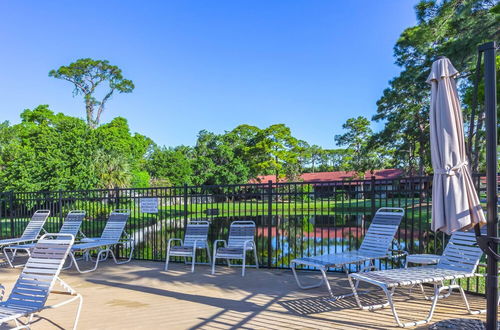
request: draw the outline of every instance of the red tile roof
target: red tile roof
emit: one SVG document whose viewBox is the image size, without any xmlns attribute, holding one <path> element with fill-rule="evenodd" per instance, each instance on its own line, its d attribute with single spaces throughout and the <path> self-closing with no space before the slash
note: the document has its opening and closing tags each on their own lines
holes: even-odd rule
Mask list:
<svg viewBox="0 0 500 330">
<path fill-rule="evenodd" d="M 322 182 L 341 181 L 359 178 L 354 171 L 338 171 L 334 172 L 327 172 L 305 173 L 301 175 L 299 180 L 305 182 Z M 400 177 L 403 175 L 403 170 L 397 169 L 383 169 L 381 170 L 375 170 L 373 174 L 369 171 L 366 172 L 364 178 L 369 180 L 374 175 L 376 180 L 384 179 L 392 179 Z M 276 175 L 264 175 L 250 180 L 249 183 L 266 183 L 271 180 L 272 182 L 276 182 Z M 279 182 L 286 182 L 287 180 L 283 178 Z"/>
</svg>

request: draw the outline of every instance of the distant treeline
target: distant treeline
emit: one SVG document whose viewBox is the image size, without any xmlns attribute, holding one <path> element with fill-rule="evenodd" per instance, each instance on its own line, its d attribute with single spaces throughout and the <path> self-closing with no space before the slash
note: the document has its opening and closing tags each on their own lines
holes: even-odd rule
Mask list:
<svg viewBox="0 0 500 330">
<path fill-rule="evenodd" d="M 98 188 L 163 186 L 190 184 L 195 185 L 246 183 L 250 179 L 263 174 L 272 174 L 291 180 L 297 179 L 301 173 L 308 171 L 348 170 L 355 166 L 353 152 L 349 149 L 326 150 L 293 137 L 289 128 L 282 124 L 273 125 L 263 129 L 253 126 L 241 125 L 223 134 L 216 134 L 206 131 L 200 131 L 195 146 L 160 147 L 149 138 L 140 134 L 131 134 L 126 119 L 118 117 L 106 124 L 93 128 L 82 119 L 52 112 L 46 104 L 31 110 L 25 110 L 21 115 L 21 123 L 14 125 L 5 122 L 0 125 L 0 186 L 2 191 L 72 190 Z"/>
</svg>

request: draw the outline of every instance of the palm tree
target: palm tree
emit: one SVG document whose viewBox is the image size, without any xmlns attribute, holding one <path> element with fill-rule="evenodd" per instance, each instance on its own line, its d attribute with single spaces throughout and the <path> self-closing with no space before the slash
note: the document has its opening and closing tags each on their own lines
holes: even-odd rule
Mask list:
<svg viewBox="0 0 500 330">
<path fill-rule="evenodd" d="M 130 170 L 130 166 L 127 159 L 120 155 L 113 153 L 107 153 L 101 150 L 99 150 L 96 155 L 94 162 L 95 171 L 99 181 L 99 183 L 102 188 L 111 189 L 129 186 L 132 178 Z"/>
</svg>

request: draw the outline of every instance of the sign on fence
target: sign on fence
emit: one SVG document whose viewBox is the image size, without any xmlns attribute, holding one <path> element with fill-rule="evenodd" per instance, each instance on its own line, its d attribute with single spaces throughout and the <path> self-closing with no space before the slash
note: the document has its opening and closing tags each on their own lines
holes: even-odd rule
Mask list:
<svg viewBox="0 0 500 330">
<path fill-rule="evenodd" d="M 158 198 L 141 198 L 140 201 L 140 208 L 142 213 L 158 213 Z"/>
</svg>

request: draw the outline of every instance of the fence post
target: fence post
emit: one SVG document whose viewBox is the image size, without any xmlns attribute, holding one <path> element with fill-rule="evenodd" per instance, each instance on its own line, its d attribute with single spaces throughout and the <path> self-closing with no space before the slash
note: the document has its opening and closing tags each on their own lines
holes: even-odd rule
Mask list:
<svg viewBox="0 0 500 330">
<path fill-rule="evenodd" d="M 119 209 L 120 208 L 119 203 L 120 202 L 119 189 L 120 188 L 116 187 L 114 188 L 115 194 L 115 204 L 117 209 Z"/>
<path fill-rule="evenodd" d="M 371 178 L 371 217 L 373 218 L 375 214 L 376 210 L 375 197 L 376 199 L 376 192 L 375 185 L 376 181 L 375 180 L 375 176 L 372 175 Z"/>
<path fill-rule="evenodd" d="M 184 186 L 183 199 L 184 199 L 183 204 L 184 202 L 184 229 L 187 225 L 188 217 L 188 186 L 185 182 Z"/>
<path fill-rule="evenodd" d="M 119 206 L 120 200 L 120 194 L 119 187 L 115 186 L 114 190 L 115 194 L 115 201 L 116 209 L 120 209 L 120 204 Z M 120 258 L 120 253 L 121 249 L 119 245 L 115 245 L 114 249 L 114 253 L 115 253 L 117 259 Z"/>
<path fill-rule="evenodd" d="M 9 215 L 10 219 L 11 235 L 10 237 L 15 237 L 15 229 L 13 213 L 14 208 L 13 201 L 13 193 L 11 190 L 9 193 Z"/>
<path fill-rule="evenodd" d="M 59 224 L 61 227 L 63 220 L 63 213 L 62 196 L 62 191 L 63 190 L 59 189 L 58 199 L 59 215 Z"/>
<path fill-rule="evenodd" d="M 267 191 L 268 199 L 268 237 L 267 242 L 268 246 L 267 250 L 268 254 L 267 263 L 268 268 L 271 268 L 272 262 L 272 222 L 273 216 L 272 212 L 273 196 L 273 184 L 272 180 L 269 180 L 268 183 Z"/>
</svg>

